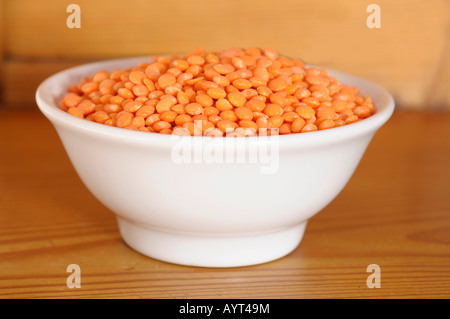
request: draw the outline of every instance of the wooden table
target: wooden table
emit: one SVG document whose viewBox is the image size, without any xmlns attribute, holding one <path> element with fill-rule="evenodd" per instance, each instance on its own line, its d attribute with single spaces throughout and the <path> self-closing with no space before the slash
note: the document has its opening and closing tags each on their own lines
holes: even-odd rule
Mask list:
<svg viewBox="0 0 450 319">
<path fill-rule="evenodd" d="M 38 111 L 4 110 L 0 111 L 0 298 L 450 298 L 450 114 L 395 113 L 391 120 L 377 133 L 350 182 L 338 197 L 326 208 L 310 220 L 303 240 L 298 248 L 285 258 L 261 265 L 230 269 L 215 269 L 188 267 L 165 263 L 144 256 L 130 249 L 121 239 L 114 215 L 93 197 L 78 178 L 53 127 Z M 81 288 L 69 289 L 66 284 L 68 264 L 78 264 L 81 269 Z M 370 273 L 366 272 L 369 264 L 379 264 L 381 272 L 381 288 L 368 288 L 366 281 Z"/>
</svg>

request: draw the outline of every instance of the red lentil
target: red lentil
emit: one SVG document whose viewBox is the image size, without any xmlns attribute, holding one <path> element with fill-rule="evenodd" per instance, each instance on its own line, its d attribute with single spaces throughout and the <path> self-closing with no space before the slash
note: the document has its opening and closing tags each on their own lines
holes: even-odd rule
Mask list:
<svg viewBox="0 0 450 319">
<path fill-rule="evenodd" d="M 207 52 L 200 47 L 184 56 L 159 56 L 128 69 L 119 69 L 111 72 L 100 71 L 84 78 L 80 83 L 70 86 L 60 105 L 61 109 L 76 117 L 111 126 L 151 133 L 189 135 L 200 132 L 206 136 L 242 136 L 254 136 L 261 134 L 285 134 L 310 132 L 348 125 L 372 116 L 376 112 L 372 98 L 358 95 L 358 89 L 339 82 L 319 68 L 308 68 L 300 61 L 281 56 L 273 49 L 267 48 L 234 49 L 217 52 Z M 270 133 L 270 127 L 279 130 Z"/>
</svg>

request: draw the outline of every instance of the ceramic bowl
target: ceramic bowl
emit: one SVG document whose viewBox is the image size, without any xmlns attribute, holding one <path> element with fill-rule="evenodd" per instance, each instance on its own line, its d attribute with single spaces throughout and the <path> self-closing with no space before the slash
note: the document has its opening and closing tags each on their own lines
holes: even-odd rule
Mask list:
<svg viewBox="0 0 450 319">
<path fill-rule="evenodd" d="M 354 76 L 330 70 L 329 73 L 343 83 L 359 87 L 360 95 L 371 96 L 376 106 L 376 114 L 357 123 L 322 131 L 281 136 L 224 138 L 178 136 L 134 131 L 108 126 L 77 118 L 56 107 L 69 86 L 99 70 L 111 70 L 130 67 L 148 59 L 140 57 L 91 63 L 62 71 L 46 79 L 39 87 L 36 93 L 37 104 L 42 112 L 53 124 L 77 173 L 93 195 L 116 215 L 122 238 L 130 247 L 147 256 L 167 262 L 185 265 L 209 267 L 237 267 L 268 262 L 282 257 L 293 251 L 300 243 L 308 220 L 331 202 L 344 187 L 351 177 L 376 131 L 388 120 L 394 109 L 394 102 L 390 94 L 376 84 Z"/>
</svg>

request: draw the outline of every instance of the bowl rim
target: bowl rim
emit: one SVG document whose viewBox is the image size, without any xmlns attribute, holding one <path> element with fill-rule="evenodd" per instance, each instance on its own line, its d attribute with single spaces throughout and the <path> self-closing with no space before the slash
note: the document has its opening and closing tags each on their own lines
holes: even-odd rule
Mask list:
<svg viewBox="0 0 450 319">
<path fill-rule="evenodd" d="M 182 139 L 220 139 L 231 140 L 235 143 L 257 144 L 270 142 L 275 139 L 281 144 L 299 144 L 310 145 L 326 143 L 330 143 L 376 132 L 391 116 L 394 111 L 395 105 L 394 99 L 385 89 L 374 83 L 365 79 L 336 70 L 321 66 L 306 64 L 306 66 L 324 69 L 332 76 L 343 82 L 340 78 L 344 77 L 360 84 L 356 86 L 360 89 L 361 84 L 376 92 L 383 101 L 383 105 L 375 105 L 376 113 L 362 121 L 326 130 L 321 130 L 305 133 L 270 136 L 240 137 L 230 138 L 224 137 L 186 136 L 172 135 L 129 130 L 93 122 L 78 118 L 60 109 L 56 103 L 49 99 L 56 97 L 50 93 L 53 83 L 71 74 L 75 75 L 80 79 L 84 76 L 89 76 L 101 70 L 124 68 L 116 65 L 125 65 L 132 66 L 149 60 L 151 56 L 138 56 L 115 59 L 110 59 L 78 65 L 58 72 L 48 77 L 39 84 L 35 96 L 37 104 L 41 112 L 51 121 L 54 126 L 62 126 L 87 133 L 123 140 L 133 143 L 153 143 L 161 145 L 172 144 L 167 141 L 178 141 Z"/>
</svg>

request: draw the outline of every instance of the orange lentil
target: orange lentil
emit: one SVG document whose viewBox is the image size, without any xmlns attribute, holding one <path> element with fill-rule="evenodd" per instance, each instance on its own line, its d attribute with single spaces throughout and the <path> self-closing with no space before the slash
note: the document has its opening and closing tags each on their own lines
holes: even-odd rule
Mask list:
<svg viewBox="0 0 450 319">
<path fill-rule="evenodd" d="M 148 97 L 144 96 L 139 96 L 141 97 L 138 97 L 134 100 L 137 102 L 139 102 L 143 104 L 149 100 Z"/>
<path fill-rule="evenodd" d="M 234 122 L 238 120 L 238 118 L 235 112 L 231 110 L 226 110 L 220 113 L 220 117 L 225 120 L 232 121 Z"/>
<path fill-rule="evenodd" d="M 95 103 L 92 102 L 92 101 L 85 99 L 79 103 L 77 107 L 84 115 L 88 115 L 94 112 L 95 110 Z"/>
<path fill-rule="evenodd" d="M 187 80 L 184 81 L 184 83 L 190 85 L 194 85 L 198 83 L 203 80 L 203 77 L 197 77 L 199 78 L 194 78 Z"/>
<path fill-rule="evenodd" d="M 295 97 L 300 100 L 310 96 L 311 94 L 311 93 L 307 88 L 299 87 L 294 93 L 294 97 Z"/>
<path fill-rule="evenodd" d="M 311 124 L 306 124 L 301 130 L 301 132 L 309 132 L 316 131 L 319 129 L 315 126 L 317 125 Z"/>
<path fill-rule="evenodd" d="M 300 118 L 299 114 L 295 112 L 291 111 L 289 112 L 284 112 L 282 116 L 283 117 L 285 122 L 292 123 L 297 119 Z"/>
<path fill-rule="evenodd" d="M 256 95 L 256 96 L 251 99 L 253 100 L 257 100 L 261 101 L 265 103 L 267 101 L 267 97 L 260 95 Z"/>
<path fill-rule="evenodd" d="M 143 80 L 143 84 L 148 88 L 149 92 L 151 92 L 155 90 L 155 86 L 152 80 L 148 79 L 149 78 L 144 78 Z"/>
<path fill-rule="evenodd" d="M 109 78 L 109 73 L 105 71 L 101 71 L 96 73 L 95 73 L 92 78 L 93 81 L 99 83 L 104 80 Z"/>
<path fill-rule="evenodd" d="M 281 91 L 283 92 L 277 92 L 270 95 L 269 99 L 273 104 L 277 104 L 281 106 L 285 106 L 287 103 L 286 97 L 287 95 L 285 91 Z"/>
<path fill-rule="evenodd" d="M 265 104 L 263 101 L 256 99 L 252 99 L 248 101 L 247 101 L 245 105 L 251 110 L 257 112 L 261 112 L 265 108 Z"/>
<path fill-rule="evenodd" d="M 237 108 L 234 112 L 236 116 L 239 120 L 252 120 L 253 118 L 253 113 L 251 109 L 247 107 L 239 107 L 241 108 Z"/>
<path fill-rule="evenodd" d="M 262 86 L 257 88 L 257 92 L 262 96 L 269 97 L 273 92 L 269 88 L 265 86 Z"/>
<path fill-rule="evenodd" d="M 358 117 L 357 115 L 352 115 L 348 117 L 345 120 L 346 123 L 349 124 L 357 122 L 359 118 Z"/>
<path fill-rule="evenodd" d="M 129 80 L 135 84 L 142 84 L 143 82 L 143 80 L 146 76 L 143 72 L 139 71 L 132 71 L 129 75 Z"/>
<path fill-rule="evenodd" d="M 238 89 L 232 85 L 227 85 L 225 89 L 227 93 L 238 92 L 240 92 L 239 89 Z"/>
<path fill-rule="evenodd" d="M 279 115 L 276 115 L 269 118 L 268 121 L 269 128 L 278 128 L 284 123 L 284 119 L 283 117 Z"/>
<path fill-rule="evenodd" d="M 244 95 L 240 92 L 232 92 L 228 94 L 228 99 L 231 104 L 237 107 L 241 107 L 244 106 L 247 101 L 247 100 Z"/>
<path fill-rule="evenodd" d="M 107 120 L 102 124 L 104 124 L 110 126 L 116 126 L 116 121 L 113 119 L 109 119 Z"/>
<path fill-rule="evenodd" d="M 131 91 L 136 84 L 133 83 L 129 81 L 125 81 L 127 82 L 124 82 L 124 87 L 130 90 Z"/>
<path fill-rule="evenodd" d="M 204 110 L 204 114 L 205 116 L 218 115 L 220 112 L 216 107 L 210 106 L 209 107 L 205 107 Z"/>
<path fill-rule="evenodd" d="M 159 132 L 166 129 L 170 129 L 172 127 L 170 123 L 166 121 L 161 120 L 156 122 L 152 126 L 155 131 Z"/>
<path fill-rule="evenodd" d="M 187 113 L 185 111 L 185 104 L 176 104 L 171 107 L 171 111 L 173 111 L 177 113 L 178 114 L 183 114 Z"/>
<path fill-rule="evenodd" d="M 224 63 L 226 64 L 217 64 L 213 66 L 214 70 L 219 73 L 222 74 L 227 74 L 234 71 L 234 66 L 228 63 Z"/>
<path fill-rule="evenodd" d="M 335 122 L 333 120 L 329 119 L 325 119 L 319 123 L 318 126 L 319 130 L 322 130 L 331 128 L 335 127 Z"/>
<path fill-rule="evenodd" d="M 205 59 L 202 57 L 198 55 L 191 55 L 193 56 L 189 56 L 185 61 L 191 65 L 196 65 L 200 66 L 204 64 L 205 63 Z"/>
<path fill-rule="evenodd" d="M 257 124 L 258 128 L 268 128 L 269 124 L 268 125 L 268 121 L 266 117 L 261 116 L 257 118 L 255 122 Z"/>
<path fill-rule="evenodd" d="M 185 106 L 185 112 L 190 115 L 198 115 L 203 113 L 203 108 L 201 104 L 197 103 L 191 103 Z"/>
<path fill-rule="evenodd" d="M 132 89 L 132 91 L 134 95 L 139 97 L 141 96 L 145 96 L 149 93 L 149 89 L 144 85 L 138 84 L 140 85 L 135 85 Z"/>
<path fill-rule="evenodd" d="M 172 130 L 172 134 L 176 135 L 185 136 L 189 136 L 191 135 L 188 129 L 181 127 L 177 127 L 179 128 L 175 128 Z"/>
<path fill-rule="evenodd" d="M 284 76 L 280 76 L 276 78 L 269 81 L 267 87 L 273 91 L 280 91 L 285 89 L 288 85 L 289 84 L 287 78 Z"/>
<path fill-rule="evenodd" d="M 184 123 L 194 122 L 193 121 L 190 115 L 186 114 L 180 114 L 182 115 L 177 115 L 174 120 L 174 121 L 177 126 L 183 126 Z"/>
<path fill-rule="evenodd" d="M 177 59 L 172 62 L 172 66 L 179 69 L 179 70 L 184 71 L 189 67 L 189 63 L 186 61 L 181 59 Z"/>
<path fill-rule="evenodd" d="M 203 114 L 200 114 L 192 116 L 192 121 L 193 119 L 194 123 L 200 121 L 204 124 L 207 122 L 208 122 L 208 117 Z"/>
<path fill-rule="evenodd" d="M 166 96 L 166 98 L 160 100 L 156 105 L 156 111 L 160 114 L 165 113 L 163 112 L 169 111 L 172 106 L 176 104 L 176 101 L 172 101 L 174 100 Z"/>
<path fill-rule="evenodd" d="M 94 120 L 95 122 L 103 124 L 104 122 L 111 118 L 109 116 L 106 112 L 102 111 L 98 111 L 94 113 L 93 112 Z"/>
<path fill-rule="evenodd" d="M 315 116 L 315 110 L 311 107 L 305 104 L 298 106 L 295 110 L 302 118 L 307 119 L 311 118 L 311 117 Z"/>
<path fill-rule="evenodd" d="M 131 101 L 127 103 L 123 106 L 123 108 L 125 111 L 133 113 L 137 111 L 141 108 L 143 104 L 139 102 L 135 101 Z"/>
<path fill-rule="evenodd" d="M 279 133 L 282 134 L 288 134 L 292 133 L 292 124 L 290 123 L 283 123 L 279 128 Z"/>
<path fill-rule="evenodd" d="M 172 111 L 167 111 L 161 114 L 161 120 L 168 122 L 173 122 L 178 115 L 176 112 Z"/>
<path fill-rule="evenodd" d="M 162 89 L 163 87 L 163 89 L 176 83 L 176 78 L 174 75 L 165 73 L 167 74 L 163 74 L 159 77 L 157 82 Z"/>
<path fill-rule="evenodd" d="M 227 86 L 231 83 L 230 82 L 226 77 L 221 75 L 216 75 L 218 76 L 214 76 L 212 80 L 216 83 L 221 86 Z"/>
<path fill-rule="evenodd" d="M 271 117 L 276 116 L 280 116 L 283 114 L 283 110 L 281 106 L 276 104 L 267 104 L 264 109 L 263 111 L 267 116 Z"/>
<path fill-rule="evenodd" d="M 251 128 L 255 130 L 259 129 L 258 128 L 258 126 L 254 121 L 250 120 L 243 120 L 239 121 L 239 126 L 242 127 L 247 128 Z"/>
<path fill-rule="evenodd" d="M 211 67 L 212 68 L 205 69 L 204 74 L 206 79 L 211 80 L 213 80 L 215 76 L 220 76 L 220 74 Z"/>
<path fill-rule="evenodd" d="M 122 110 L 122 107 L 120 105 L 116 104 L 109 103 L 104 105 L 103 110 L 107 113 L 116 113 Z"/>
<path fill-rule="evenodd" d="M 231 104 L 229 100 L 225 99 L 218 99 L 215 104 L 216 108 L 220 111 L 230 110 L 233 109 L 233 105 Z"/>
<path fill-rule="evenodd" d="M 304 119 L 302 118 L 296 118 L 292 123 L 292 131 L 295 133 L 299 133 L 305 125 L 306 124 Z"/>
<path fill-rule="evenodd" d="M 178 103 L 182 104 L 186 104 L 190 102 L 189 96 L 184 92 L 183 91 L 179 91 L 178 93 L 177 91 L 177 99 Z"/>
<path fill-rule="evenodd" d="M 265 86 L 267 83 L 267 81 L 265 81 L 262 79 L 258 77 L 252 77 L 250 78 L 249 79 L 250 83 L 251 81 L 252 86 L 256 88 L 261 86 Z"/>
<path fill-rule="evenodd" d="M 303 99 L 302 98 L 302 102 L 313 108 L 318 108 L 320 106 L 320 102 L 315 98 L 311 97 L 307 97 Z"/>
<path fill-rule="evenodd" d="M 173 131 L 170 129 L 164 129 L 158 132 L 161 134 L 164 134 L 171 135 Z"/>
<path fill-rule="evenodd" d="M 194 77 L 196 77 L 200 74 L 202 70 L 201 66 L 197 65 L 192 65 L 187 68 L 185 72 L 187 73 L 191 73 Z"/>
<path fill-rule="evenodd" d="M 315 124 L 317 120 L 317 118 L 315 115 L 310 118 L 306 119 L 305 120 L 306 124 Z"/>
<path fill-rule="evenodd" d="M 154 114 L 153 114 L 148 117 L 147 117 L 146 121 L 146 125 L 152 127 L 154 123 L 155 123 L 160 120 L 160 114 L 156 113 Z"/>
<path fill-rule="evenodd" d="M 247 100 L 248 100 L 254 97 L 258 96 L 258 92 L 254 89 L 248 88 L 250 89 L 244 89 L 242 92 L 242 93 Z"/>
<path fill-rule="evenodd" d="M 371 112 L 369 108 L 365 106 L 356 106 L 353 111 L 356 116 L 358 116 L 358 118 L 366 118 L 370 116 L 371 114 Z M 80 104 L 81 106 L 81 103 Z"/>
<path fill-rule="evenodd" d="M 260 79 L 264 82 L 268 82 L 270 78 L 270 74 L 265 67 L 258 67 L 254 69 L 253 73 L 254 77 L 256 77 Z"/>
<path fill-rule="evenodd" d="M 133 114 L 129 112 L 125 111 L 123 111 L 119 113 L 117 117 L 117 126 L 122 128 L 126 127 L 130 125 L 133 118 Z"/>
<path fill-rule="evenodd" d="M 84 118 L 84 116 L 82 112 L 79 108 L 75 107 L 70 107 L 67 112 L 72 115 L 82 119 Z"/>
<path fill-rule="evenodd" d="M 221 137 L 223 136 L 223 132 L 219 129 L 217 128 L 211 128 L 213 129 L 209 129 L 205 131 L 205 136 L 216 137 Z"/>
<path fill-rule="evenodd" d="M 212 115 L 208 117 L 208 121 L 214 124 L 215 125 L 221 120 L 223 119 L 220 116 L 216 115 Z"/>
<path fill-rule="evenodd" d="M 99 86 L 100 85 L 96 82 L 88 82 L 84 84 L 80 88 L 83 93 L 88 94 L 98 90 Z"/>
<path fill-rule="evenodd" d="M 217 121 L 216 127 L 222 131 L 222 132 L 226 133 L 228 129 L 229 130 L 233 130 L 238 127 L 238 124 L 232 121 L 226 120 L 222 120 L 218 122 Z"/>
<path fill-rule="evenodd" d="M 118 91 L 119 96 L 125 99 L 133 99 L 135 97 L 134 95 L 129 89 L 125 88 L 119 88 Z"/>
<path fill-rule="evenodd" d="M 183 73 L 182 71 L 176 68 L 169 68 L 167 71 L 167 73 L 171 74 L 177 78 L 177 77 Z"/>
<path fill-rule="evenodd" d="M 208 96 L 209 96 L 214 99 L 216 99 L 216 100 L 225 98 L 227 94 L 223 89 L 217 88 L 209 88 L 207 91 Z"/>
<path fill-rule="evenodd" d="M 145 119 L 151 115 L 155 112 L 155 107 L 151 105 L 145 105 L 141 107 L 136 111 L 136 116 L 140 116 L 144 118 Z"/>
<path fill-rule="evenodd" d="M 286 113 L 290 112 L 294 112 L 295 110 L 295 108 L 294 107 L 290 105 L 285 105 L 287 106 L 283 106 L 283 114 Z"/>
<path fill-rule="evenodd" d="M 332 107 L 322 106 L 318 108 L 317 115 L 318 118 L 333 119 L 335 118 L 336 113 L 335 113 L 333 108 Z"/>
<path fill-rule="evenodd" d="M 212 98 L 206 94 L 200 94 L 196 96 L 196 102 L 202 106 L 205 107 L 213 106 L 214 102 Z"/>
<path fill-rule="evenodd" d="M 237 57 L 232 57 L 231 64 L 232 62 L 232 65 L 238 69 L 244 68 L 245 67 L 245 63 L 244 62 L 241 58 Z"/>
<path fill-rule="evenodd" d="M 58 104 L 60 109 L 74 116 L 106 125 L 152 133 L 187 135 L 202 134 L 206 136 L 226 136 L 230 137 L 300 133 L 329 129 L 357 122 L 373 115 L 376 109 L 372 98 L 358 95 L 358 88 L 340 82 L 321 69 L 306 67 L 302 61 L 280 56 L 272 49 L 251 48 L 247 49 L 235 48 L 217 52 L 207 52 L 200 47 L 182 57 L 175 55 L 153 57 L 150 62 L 144 62 L 126 69 L 118 69 L 110 72 L 102 70 L 85 77 L 77 84 L 70 85 L 65 96 Z M 235 131 L 226 133 L 227 128 Z"/>
<path fill-rule="evenodd" d="M 335 123 L 335 127 L 338 127 L 346 125 L 346 122 L 345 121 L 341 119 L 338 119 L 334 121 Z"/>
<path fill-rule="evenodd" d="M 248 80 L 240 78 L 239 78 L 237 79 L 236 79 L 232 82 L 233 86 L 241 90 L 251 88 L 253 86 L 252 82 L 251 82 Z"/>
<path fill-rule="evenodd" d="M 75 107 L 82 101 L 82 97 L 74 93 L 69 93 L 65 95 L 63 99 L 63 102 L 67 107 L 72 108 L 70 107 Z"/>
<path fill-rule="evenodd" d="M 132 119 L 131 126 L 138 128 L 146 126 L 145 125 L 145 120 L 144 118 L 140 116 L 137 116 Z"/>
<path fill-rule="evenodd" d="M 240 78 L 239 74 L 237 72 L 233 71 L 234 72 L 227 73 L 225 76 L 225 77 L 230 83 L 239 78 Z"/>
<path fill-rule="evenodd" d="M 208 64 L 216 64 L 220 62 L 219 58 L 214 54 L 212 53 L 208 53 L 207 55 L 206 53 L 205 59 Z"/>
</svg>

